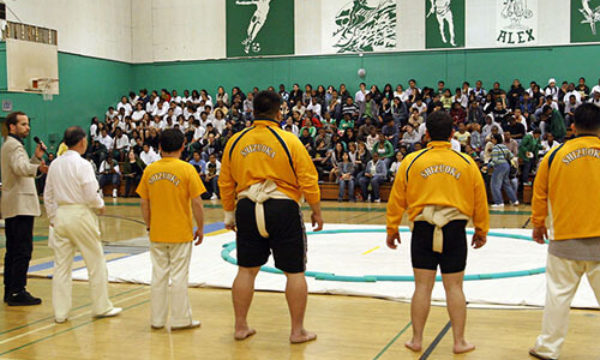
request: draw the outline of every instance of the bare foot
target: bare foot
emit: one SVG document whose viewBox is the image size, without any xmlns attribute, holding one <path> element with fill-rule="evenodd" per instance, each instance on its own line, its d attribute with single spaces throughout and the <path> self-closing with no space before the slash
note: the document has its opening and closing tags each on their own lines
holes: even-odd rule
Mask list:
<svg viewBox="0 0 600 360">
<path fill-rule="evenodd" d="M 475 346 L 463 340 L 464 341 L 455 344 L 453 350 L 454 354 L 460 354 L 469 352 L 475 350 Z"/>
<path fill-rule="evenodd" d="M 290 334 L 290 341 L 292 344 L 296 344 L 303 343 L 311 341 L 316 340 L 317 336 L 315 333 L 310 332 L 303 329 L 300 334 L 296 335 L 292 334 L 291 336 Z"/>
<path fill-rule="evenodd" d="M 422 350 L 422 346 L 420 342 L 416 342 L 414 339 L 410 339 L 412 340 L 406 342 L 405 345 L 407 348 L 415 352 L 419 352 Z"/>
<path fill-rule="evenodd" d="M 246 339 L 251 336 L 257 333 L 256 332 L 254 329 L 246 327 L 247 328 L 245 328 L 241 330 L 236 330 L 234 334 L 234 338 L 239 341 L 242 340 Z"/>
</svg>

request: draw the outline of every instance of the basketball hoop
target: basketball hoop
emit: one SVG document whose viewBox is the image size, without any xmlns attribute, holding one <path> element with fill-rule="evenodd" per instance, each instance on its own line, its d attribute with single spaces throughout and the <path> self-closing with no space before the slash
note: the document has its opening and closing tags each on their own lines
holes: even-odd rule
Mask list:
<svg viewBox="0 0 600 360">
<path fill-rule="evenodd" d="M 31 87 L 25 91 L 36 92 L 41 93 L 44 101 L 53 101 L 53 88 L 52 83 L 58 83 L 60 79 L 46 78 L 37 78 L 35 79 L 31 79 Z"/>
</svg>

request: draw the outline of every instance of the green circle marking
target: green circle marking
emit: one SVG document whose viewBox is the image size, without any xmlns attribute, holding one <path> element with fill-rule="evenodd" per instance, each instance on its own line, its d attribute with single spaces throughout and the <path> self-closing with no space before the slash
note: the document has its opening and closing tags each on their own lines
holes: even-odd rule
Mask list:
<svg viewBox="0 0 600 360">
<path fill-rule="evenodd" d="M 410 275 L 374 275 L 352 276 L 316 271 L 305 271 L 306 277 L 312 277 L 317 280 L 337 281 L 346 282 L 375 282 L 379 281 L 402 282 L 414 282 L 414 276 Z M 533 269 L 491 273 L 475 274 L 468 274 L 464 276 L 464 281 L 486 280 L 490 280 L 529 276 L 536 275 L 545 273 L 546 267 L 542 267 Z M 346 234 L 355 233 L 385 233 L 387 229 L 338 229 L 336 230 L 326 230 L 318 232 L 307 232 L 307 235 Z M 231 253 L 236 247 L 235 241 L 223 245 L 223 249 L 221 255 L 224 260 L 234 265 L 237 265 L 237 260 L 231 256 Z M 489 236 L 529 241 L 533 241 L 530 237 L 522 235 L 512 234 L 505 234 L 492 232 L 487 234 Z M 260 270 L 264 272 L 276 274 L 284 274 L 281 270 L 268 266 L 262 266 Z M 399 231 L 404 233 L 411 232 L 409 229 L 400 229 Z M 442 281 L 441 275 L 437 275 L 436 281 Z M 467 230 L 467 234 L 471 235 L 475 232 L 471 230 Z"/>
</svg>

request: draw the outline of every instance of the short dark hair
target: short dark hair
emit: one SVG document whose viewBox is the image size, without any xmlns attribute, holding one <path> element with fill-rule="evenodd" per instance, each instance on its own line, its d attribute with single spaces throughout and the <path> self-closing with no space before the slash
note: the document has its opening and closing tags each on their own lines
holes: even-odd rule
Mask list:
<svg viewBox="0 0 600 360">
<path fill-rule="evenodd" d="M 264 117 L 269 118 L 274 118 L 280 108 L 281 102 L 281 96 L 273 91 L 264 90 L 266 91 L 261 91 L 254 97 L 253 104 L 254 114 L 256 118 Z"/>
<path fill-rule="evenodd" d="M 160 136 L 159 141 L 162 151 L 167 152 L 174 152 L 178 150 L 183 146 L 184 140 L 184 134 L 180 131 L 176 129 L 167 129 L 162 132 Z"/>
<path fill-rule="evenodd" d="M 496 140 L 497 144 L 501 144 L 503 143 L 503 139 L 502 136 L 498 133 L 499 134 L 494 134 L 492 135 L 495 140 Z"/>
<path fill-rule="evenodd" d="M 66 146 L 70 148 L 76 146 L 80 141 L 86 137 L 86 133 L 85 132 L 81 127 L 77 126 L 73 126 L 66 129 L 64 135 L 64 142 Z"/>
<path fill-rule="evenodd" d="M 17 111 L 9 114 L 6 118 L 6 123 L 7 129 L 11 130 L 10 129 L 10 125 L 16 125 L 18 121 L 18 116 L 27 115 L 23 112 L 21 111 Z"/>
<path fill-rule="evenodd" d="M 439 110 L 434 112 L 429 115 L 426 121 L 426 127 L 432 141 L 448 141 L 451 135 L 453 128 L 453 120 L 451 116 L 443 110 Z"/>
<path fill-rule="evenodd" d="M 600 108 L 595 105 L 590 103 L 585 103 L 587 104 L 583 104 L 576 109 L 574 116 L 574 121 L 576 129 L 582 131 L 596 131 L 600 130 Z"/>
</svg>

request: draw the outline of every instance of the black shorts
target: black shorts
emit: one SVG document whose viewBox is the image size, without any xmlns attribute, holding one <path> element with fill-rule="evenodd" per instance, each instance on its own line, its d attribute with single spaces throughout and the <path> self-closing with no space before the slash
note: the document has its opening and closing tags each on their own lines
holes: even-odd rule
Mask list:
<svg viewBox="0 0 600 360">
<path fill-rule="evenodd" d="M 442 273 L 455 273 L 464 271 L 466 266 L 467 252 L 466 228 L 467 221 L 463 220 L 457 220 L 449 223 L 442 228 L 444 239 L 442 253 L 433 252 L 433 234 L 435 226 L 423 221 L 418 221 L 414 223 L 411 242 L 411 255 L 413 268 L 432 270 L 437 270 L 438 264 Z"/>
<path fill-rule="evenodd" d="M 271 199 L 264 202 L 265 223 L 266 229 L 269 234 L 269 238 L 265 238 L 260 235 L 255 221 L 255 203 L 246 198 L 238 201 L 235 215 L 237 229 L 236 244 L 238 265 L 244 267 L 255 267 L 265 265 L 271 252 L 273 253 L 275 267 L 285 272 L 292 273 L 304 272 L 306 268 L 306 235 L 301 212 L 299 206 L 295 201 L 286 199 Z"/>
</svg>

